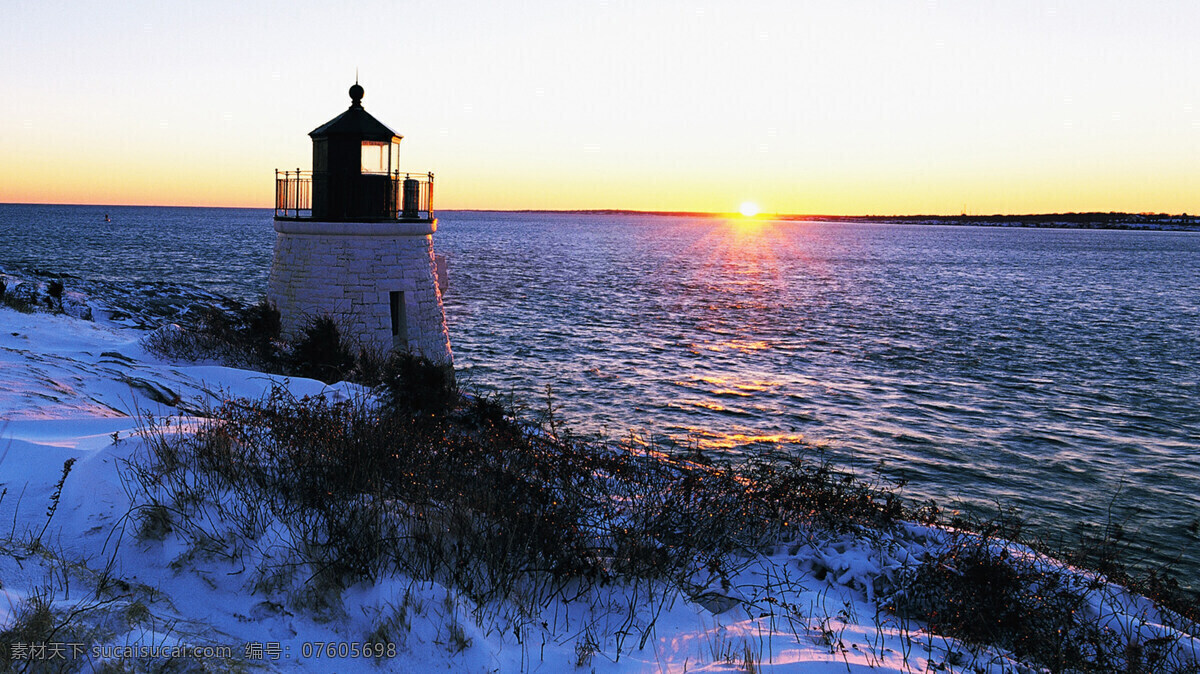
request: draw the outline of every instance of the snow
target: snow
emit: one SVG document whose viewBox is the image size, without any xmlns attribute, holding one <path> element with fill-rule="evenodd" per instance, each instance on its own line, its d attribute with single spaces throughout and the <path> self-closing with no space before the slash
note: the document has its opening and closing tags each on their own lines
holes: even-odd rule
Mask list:
<svg viewBox="0 0 1200 674">
<path fill-rule="evenodd" d="M 761 672 L 922 672 L 942 667 L 957 671 L 1019 671 L 1006 653 L 970 648 L 881 609 L 880 585 L 949 534 L 913 523 L 895 532 L 860 532 L 856 535 L 819 534 L 765 551 L 724 582 L 697 576 L 687 597 L 664 586 L 596 588 L 570 602 L 543 606 L 538 620 L 514 620 L 518 606 L 478 606 L 437 583 L 396 576 L 353 586 L 331 598 L 303 601 L 277 571 L 285 567 L 289 533 L 269 522 L 258 543 L 231 557 L 206 553 L 173 532 L 158 540 L 135 537 L 137 498 L 127 470 L 146 450 L 147 417 L 173 420 L 163 432 L 188 433 L 197 419 L 192 415 L 229 397 L 261 398 L 272 386 L 286 386 L 296 395 L 362 396 L 356 387 L 280 377 L 215 365 L 163 362 L 140 347 L 145 331 L 44 313 L 25 314 L 0 307 L 0 548 L 0 630 L 12 626 L 24 602 L 40 596 L 94 628 L 91 642 L 118 649 L 84 656 L 93 667 L 131 647 L 229 647 L 205 665 L 217 671 L 244 664 L 271 671 L 742 672 L 747 658 Z M 1128 633 L 1169 634 L 1152 603 L 1101 583 L 1090 608 Z M 353 656 L 372 635 L 395 646 L 394 656 L 377 659 Z M 51 517 L 53 495 L 70 459 L 74 459 Z M 319 644 L 334 644 L 333 656 L 312 650 Z M 637 597 L 635 616 L 624 611 L 630 597 Z"/>
</svg>

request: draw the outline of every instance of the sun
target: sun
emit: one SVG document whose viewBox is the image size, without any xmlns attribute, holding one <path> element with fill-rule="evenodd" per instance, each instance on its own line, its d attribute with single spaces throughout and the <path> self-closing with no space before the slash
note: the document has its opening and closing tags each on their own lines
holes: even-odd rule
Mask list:
<svg viewBox="0 0 1200 674">
<path fill-rule="evenodd" d="M 753 202 L 747 201 L 740 204 L 739 210 L 742 215 L 746 217 L 754 217 L 760 213 L 759 205 Z"/>
</svg>

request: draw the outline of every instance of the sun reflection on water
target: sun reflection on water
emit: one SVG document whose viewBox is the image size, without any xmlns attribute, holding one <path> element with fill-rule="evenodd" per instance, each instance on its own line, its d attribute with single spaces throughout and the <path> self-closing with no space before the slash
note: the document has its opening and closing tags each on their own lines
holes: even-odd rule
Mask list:
<svg viewBox="0 0 1200 674">
<path fill-rule="evenodd" d="M 801 445 L 820 449 L 824 443 L 809 441 L 804 435 L 795 433 L 762 433 L 747 429 L 731 432 L 716 431 L 699 427 L 685 427 L 682 434 L 672 437 L 678 442 L 694 444 L 702 449 L 721 450 L 727 451 L 747 449 L 752 447 Z"/>
<path fill-rule="evenodd" d="M 692 349 L 695 354 L 704 351 L 718 352 L 725 351 L 734 351 L 744 353 L 749 353 L 771 348 L 769 342 L 762 340 L 750 341 L 739 339 L 733 339 L 722 342 L 702 344 L 693 344 Z"/>
</svg>

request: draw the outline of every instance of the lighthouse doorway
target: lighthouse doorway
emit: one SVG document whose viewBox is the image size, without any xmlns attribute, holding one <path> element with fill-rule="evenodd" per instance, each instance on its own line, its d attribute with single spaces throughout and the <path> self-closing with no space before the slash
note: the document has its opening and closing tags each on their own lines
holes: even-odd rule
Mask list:
<svg viewBox="0 0 1200 674">
<path fill-rule="evenodd" d="M 390 300 L 391 328 L 393 348 L 397 350 L 407 350 L 408 344 L 408 325 L 405 298 L 405 293 L 401 291 L 390 291 Z"/>
</svg>

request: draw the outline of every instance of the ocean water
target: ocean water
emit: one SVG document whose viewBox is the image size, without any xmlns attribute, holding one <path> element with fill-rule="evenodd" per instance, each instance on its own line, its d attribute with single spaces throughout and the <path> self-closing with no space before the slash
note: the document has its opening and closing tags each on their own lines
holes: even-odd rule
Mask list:
<svg viewBox="0 0 1200 674">
<path fill-rule="evenodd" d="M 478 387 L 509 394 L 534 411 L 552 403 L 560 420 L 578 431 L 657 438 L 735 457 L 776 450 L 823 456 L 865 475 L 906 481 L 905 495 L 980 514 L 1013 506 L 1046 538 L 1068 535 L 1079 526 L 1121 522 L 1150 563 L 1178 559 L 1184 582 L 1200 587 L 1200 266 L 1200 233 L 1034 229 L 731 220 L 650 216 L 441 212 L 434 246 L 451 261 L 446 309 L 459 377 Z M 254 301 L 264 293 L 273 239 L 270 210 L 0 205 L 0 270 L 70 274 L 66 284 L 147 324 L 169 320 L 198 301 L 224 296 Z"/>
</svg>

